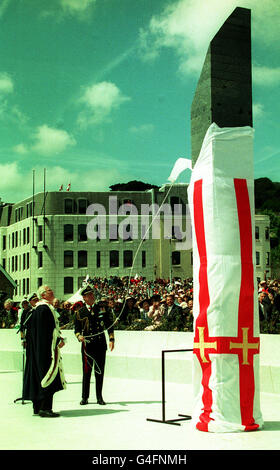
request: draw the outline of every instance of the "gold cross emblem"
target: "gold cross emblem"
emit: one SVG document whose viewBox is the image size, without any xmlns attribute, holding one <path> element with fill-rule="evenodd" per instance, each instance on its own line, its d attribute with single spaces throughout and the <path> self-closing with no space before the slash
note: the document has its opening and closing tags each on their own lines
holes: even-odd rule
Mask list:
<svg viewBox="0 0 280 470">
<path fill-rule="evenodd" d="M 209 349 L 209 348 L 218 350 L 217 349 L 217 341 L 213 342 L 204 342 L 204 331 L 205 327 L 198 327 L 199 335 L 199 342 L 193 344 L 194 349 L 198 349 L 200 350 L 200 354 L 202 361 L 203 362 L 205 363 L 210 362 L 206 359 L 205 354 L 205 349 Z"/>
<path fill-rule="evenodd" d="M 242 365 L 249 365 L 248 358 L 248 353 L 249 349 L 258 349 L 259 345 L 258 343 L 249 343 L 248 340 L 248 332 L 249 328 L 242 328 L 242 330 L 243 338 L 242 343 L 236 343 L 230 342 L 230 349 L 236 348 L 244 350 L 243 351 L 243 360 Z"/>
</svg>

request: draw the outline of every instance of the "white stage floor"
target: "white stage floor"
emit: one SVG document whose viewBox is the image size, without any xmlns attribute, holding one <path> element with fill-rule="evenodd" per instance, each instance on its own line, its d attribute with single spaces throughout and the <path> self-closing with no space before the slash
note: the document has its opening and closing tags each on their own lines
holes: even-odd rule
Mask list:
<svg viewBox="0 0 280 470">
<path fill-rule="evenodd" d="M 61 417 L 50 419 L 32 415 L 32 405 L 29 401 L 24 404 L 20 401 L 14 403 L 14 399 L 21 396 L 22 373 L 13 371 L 0 371 L 0 384 L 1 394 L 0 409 L 1 417 L 0 446 L 1 450 L 83 450 L 95 452 L 102 450 L 152 450 L 156 451 L 171 450 L 183 450 L 187 452 L 194 450 L 280 450 L 280 397 L 275 394 L 261 393 L 261 407 L 265 423 L 264 429 L 255 432 L 218 434 L 204 433 L 193 429 L 191 421 L 182 421 L 180 426 L 150 422 L 146 418 L 161 419 L 162 414 L 161 395 L 161 382 L 141 381 L 109 378 L 105 376 L 103 396 L 107 406 L 97 405 L 95 399 L 95 383 L 91 385 L 92 398 L 87 406 L 80 406 L 81 392 L 81 376 L 67 376 L 67 390 L 55 393 L 53 410 L 61 413 Z M 174 419 L 180 414 L 192 414 L 192 387 L 188 385 L 166 383 L 166 419 Z"/>
</svg>

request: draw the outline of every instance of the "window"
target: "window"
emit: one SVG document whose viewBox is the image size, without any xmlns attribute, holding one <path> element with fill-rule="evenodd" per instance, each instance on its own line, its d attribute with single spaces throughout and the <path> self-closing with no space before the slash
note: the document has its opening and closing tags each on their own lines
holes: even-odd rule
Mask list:
<svg viewBox="0 0 280 470">
<path fill-rule="evenodd" d="M 259 228 L 257 225 L 255 228 L 255 239 L 258 240 L 259 240 Z"/>
<path fill-rule="evenodd" d="M 111 251 L 110 252 L 110 267 L 118 267 L 119 265 L 119 252 L 117 250 L 113 250 Z"/>
<path fill-rule="evenodd" d="M 80 242 L 87 241 L 87 233 L 86 228 L 87 230 L 87 225 L 85 224 L 79 224 L 78 227 L 78 241 Z"/>
<path fill-rule="evenodd" d="M 26 280 L 26 294 L 30 293 L 29 292 L 29 287 L 30 281 L 28 277 Z"/>
<path fill-rule="evenodd" d="M 15 235 L 15 247 L 19 246 L 18 245 L 18 233 L 16 230 Z"/>
<path fill-rule="evenodd" d="M 96 253 L 96 267 L 99 268 L 100 268 L 101 264 L 101 253 L 102 252 L 98 251 Z"/>
<path fill-rule="evenodd" d="M 24 228 L 23 231 L 23 244 L 26 244 L 26 228 Z"/>
<path fill-rule="evenodd" d="M 64 210 L 65 214 L 72 214 L 73 212 L 73 200 L 71 199 L 65 199 L 64 202 Z"/>
<path fill-rule="evenodd" d="M 2 240 L 2 249 L 3 251 L 6 250 L 6 235 L 3 235 Z"/>
<path fill-rule="evenodd" d="M 78 210 L 79 214 L 86 214 L 87 207 L 88 205 L 88 201 L 85 199 L 79 199 L 78 202 Z"/>
<path fill-rule="evenodd" d="M 133 258 L 133 251 L 131 250 L 125 250 L 123 253 L 123 263 L 124 267 L 130 267 L 132 266 Z"/>
<path fill-rule="evenodd" d="M 44 267 L 43 266 L 43 253 L 44 252 L 40 251 L 38 253 L 38 268 Z"/>
<path fill-rule="evenodd" d="M 23 279 L 22 282 L 22 292 L 24 296 L 26 293 L 26 288 L 25 279 Z"/>
<path fill-rule="evenodd" d="M 14 241 L 14 231 L 12 234 L 12 247 L 13 249 L 15 244 Z"/>
<path fill-rule="evenodd" d="M 6 260 L 4 257 L 2 260 L 2 265 L 5 270 L 6 268 Z"/>
<path fill-rule="evenodd" d="M 73 251 L 69 250 L 65 250 L 67 251 L 64 251 L 64 268 L 68 268 L 73 267 Z"/>
<path fill-rule="evenodd" d="M 30 265 L 30 257 L 29 253 L 26 253 L 26 268 L 29 269 Z"/>
<path fill-rule="evenodd" d="M 30 240 L 30 227 L 27 227 L 26 239 L 26 243 L 29 244 Z"/>
<path fill-rule="evenodd" d="M 44 278 L 40 277 L 38 278 L 37 279 L 37 288 L 38 288 L 43 285 L 43 279 Z"/>
<path fill-rule="evenodd" d="M 181 264 L 181 255 L 180 251 L 173 251 L 172 254 L 172 265 L 176 266 L 177 264 L 177 266 Z"/>
<path fill-rule="evenodd" d="M 64 277 L 64 294 L 72 294 L 73 292 L 73 277 Z"/>
<path fill-rule="evenodd" d="M 145 268 L 146 266 L 146 251 L 142 251 L 142 267 Z"/>
<path fill-rule="evenodd" d="M 43 227 L 42 225 L 38 225 L 38 242 L 41 242 L 43 239 Z"/>
<path fill-rule="evenodd" d="M 88 267 L 87 266 L 87 251 L 78 251 L 78 268 Z"/>
<path fill-rule="evenodd" d="M 64 227 L 64 242 L 74 241 L 73 240 L 73 225 L 71 224 L 65 224 Z"/>
<path fill-rule="evenodd" d="M 270 252 L 266 252 L 266 266 L 269 266 L 270 264 Z"/>
<path fill-rule="evenodd" d="M 256 254 L 256 265 L 260 265 L 260 252 L 257 251 Z"/>
<path fill-rule="evenodd" d="M 26 255 L 24 252 L 22 260 L 22 269 L 25 270 L 26 268 Z"/>
<path fill-rule="evenodd" d="M 269 240 L 269 227 L 266 227 L 265 230 L 265 239 L 268 240 Z"/>
</svg>

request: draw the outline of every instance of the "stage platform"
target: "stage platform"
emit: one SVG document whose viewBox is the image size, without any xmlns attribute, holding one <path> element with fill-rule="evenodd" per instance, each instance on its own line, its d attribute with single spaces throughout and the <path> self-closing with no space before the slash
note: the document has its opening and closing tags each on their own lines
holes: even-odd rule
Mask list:
<svg viewBox="0 0 280 470">
<path fill-rule="evenodd" d="M 161 349 L 186 349 L 192 346 L 192 333 L 138 332 L 116 332 L 116 348 L 112 353 L 108 351 L 104 387 L 104 396 L 107 406 L 96 405 L 94 389 L 94 377 L 91 387 L 91 396 L 89 405 L 83 407 L 79 404 L 81 397 L 81 369 L 80 346 L 76 341 L 72 331 L 64 332 L 69 341 L 62 351 L 68 389 L 55 394 L 53 411 L 58 411 L 61 417 L 53 419 L 45 419 L 32 415 L 32 406 L 30 402 L 13 401 L 21 396 L 22 376 L 22 353 L 19 339 L 14 330 L 0 330 L 0 382 L 1 396 L 0 407 L 1 419 L 0 446 L 1 450 L 85 450 L 93 452 L 111 450 L 121 451 L 138 450 L 174 451 L 221 450 L 280 450 L 280 428 L 279 361 L 277 353 L 280 345 L 278 336 L 262 335 L 261 362 L 261 407 L 265 423 L 263 430 L 247 433 L 234 433 L 218 434 L 204 433 L 193 429 L 192 421 L 181 421 L 179 426 L 148 421 L 147 418 L 162 419 L 161 384 Z M 171 353 L 166 365 L 166 419 L 177 419 L 179 414 L 192 414 L 191 353 Z"/>
</svg>

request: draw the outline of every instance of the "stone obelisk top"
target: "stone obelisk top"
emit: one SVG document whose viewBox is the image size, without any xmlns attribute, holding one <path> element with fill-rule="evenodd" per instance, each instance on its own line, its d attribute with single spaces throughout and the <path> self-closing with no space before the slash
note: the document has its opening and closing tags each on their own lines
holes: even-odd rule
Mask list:
<svg viewBox="0 0 280 470">
<path fill-rule="evenodd" d="M 210 43 L 196 90 L 191 109 L 191 137 L 193 166 L 197 159 L 205 134 L 211 123 L 215 122 L 219 127 L 229 127 L 252 126 L 252 84 L 251 61 L 251 10 L 245 8 L 237 7 L 225 22 Z"/>
</svg>

